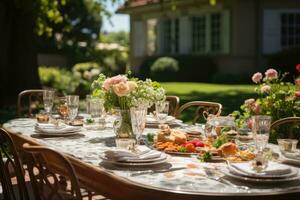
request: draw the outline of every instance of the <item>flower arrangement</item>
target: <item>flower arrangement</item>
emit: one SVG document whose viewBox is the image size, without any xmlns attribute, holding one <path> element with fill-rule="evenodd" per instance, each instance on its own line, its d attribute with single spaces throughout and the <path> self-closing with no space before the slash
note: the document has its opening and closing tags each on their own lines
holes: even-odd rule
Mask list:
<svg viewBox="0 0 300 200">
<path fill-rule="evenodd" d="M 128 78 L 131 74 L 130 72 L 125 75 L 119 75 L 112 77 L 107 77 L 103 74 L 100 74 L 97 80 L 94 81 L 92 85 L 92 95 L 104 99 L 106 109 L 119 108 L 123 110 L 128 109 L 135 106 L 143 106 L 148 107 L 152 106 L 155 101 L 161 101 L 165 99 L 165 91 L 159 83 L 155 82 L 150 79 L 146 79 L 145 81 L 134 78 Z"/>
<path fill-rule="evenodd" d="M 240 107 L 242 112 L 235 111 L 231 114 L 236 117 L 238 126 L 251 128 L 252 123 L 251 120 L 251 116 L 256 115 L 268 115 L 272 117 L 272 122 L 285 117 L 300 116 L 300 91 L 297 91 L 298 87 L 300 84 L 300 77 L 295 79 L 295 83 L 285 82 L 284 79 L 287 73 L 280 74 L 274 69 L 268 69 L 265 73 L 265 75 L 259 72 L 252 75 L 252 80 L 257 86 L 255 89 L 258 98 L 255 99 L 253 98 L 245 100 L 244 104 Z M 300 65 L 297 65 L 296 69 L 300 72 Z"/>
</svg>

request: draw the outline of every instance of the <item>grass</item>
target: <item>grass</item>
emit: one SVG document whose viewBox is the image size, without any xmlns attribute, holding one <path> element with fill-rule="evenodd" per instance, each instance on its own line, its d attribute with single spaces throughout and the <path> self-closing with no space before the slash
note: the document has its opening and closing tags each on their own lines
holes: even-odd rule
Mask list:
<svg viewBox="0 0 300 200">
<path fill-rule="evenodd" d="M 255 97 L 254 86 L 252 85 L 231 85 L 219 84 L 197 83 L 187 83 L 171 82 L 169 83 L 162 83 L 162 85 L 166 90 L 168 95 L 175 95 L 180 97 L 181 104 L 185 103 L 189 101 L 211 101 L 221 103 L 223 106 L 223 115 L 226 115 L 230 113 L 235 110 L 239 110 L 240 107 L 243 103 L 245 99 L 251 98 Z"/>
</svg>

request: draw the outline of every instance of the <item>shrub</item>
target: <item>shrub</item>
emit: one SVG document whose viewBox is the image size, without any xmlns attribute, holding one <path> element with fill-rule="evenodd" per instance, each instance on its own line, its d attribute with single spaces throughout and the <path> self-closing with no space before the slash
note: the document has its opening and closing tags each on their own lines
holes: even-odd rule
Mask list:
<svg viewBox="0 0 300 200">
<path fill-rule="evenodd" d="M 72 74 L 71 72 L 64 69 L 60 69 L 57 67 L 50 67 L 40 66 L 38 72 L 39 70 L 39 75 L 41 83 L 43 87 L 49 87 L 54 88 L 59 92 L 66 94 L 74 93 L 80 82 L 80 77 L 77 76 Z"/>
<path fill-rule="evenodd" d="M 171 56 L 176 60 L 177 60 L 179 66 L 179 70 L 176 74 L 176 81 L 185 82 L 210 82 L 212 79 L 213 75 L 216 71 L 216 66 L 212 59 L 208 56 L 192 55 L 181 55 L 179 56 Z M 145 78 L 149 77 L 150 73 L 150 67 L 155 61 L 158 57 L 148 57 L 148 58 L 144 60 L 140 67 L 139 75 L 141 78 Z"/>
<path fill-rule="evenodd" d="M 159 58 L 152 64 L 150 68 L 151 73 L 151 78 L 152 78 L 158 81 L 174 81 L 176 77 L 176 73 L 179 69 L 178 63 L 174 58 L 168 57 L 162 57 L 160 58 Z"/>
<path fill-rule="evenodd" d="M 75 76 L 80 78 L 80 81 L 78 86 L 76 92 L 82 96 L 86 95 L 86 94 L 90 93 L 90 87 L 92 83 L 98 76 L 102 70 L 98 64 L 93 62 L 87 62 L 85 63 L 79 63 L 73 66 L 72 71 Z"/>
<path fill-rule="evenodd" d="M 288 81 L 293 81 L 293 79 L 297 76 L 298 76 L 297 70 L 295 68 L 296 65 L 299 64 L 300 48 L 292 48 L 290 49 L 286 49 L 277 53 L 274 54 L 267 57 L 267 62 L 269 66 L 270 67 L 274 68 L 279 71 L 289 72 L 287 73 L 289 73 L 286 78 L 287 78 Z"/>
</svg>

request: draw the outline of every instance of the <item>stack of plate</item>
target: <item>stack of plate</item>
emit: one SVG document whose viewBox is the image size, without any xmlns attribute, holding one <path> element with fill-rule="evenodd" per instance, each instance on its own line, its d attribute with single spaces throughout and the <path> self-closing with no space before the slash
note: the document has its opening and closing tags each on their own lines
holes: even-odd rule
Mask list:
<svg viewBox="0 0 300 200">
<path fill-rule="evenodd" d="M 172 116 L 167 116 L 164 123 L 162 124 L 167 124 L 172 128 L 176 127 L 180 127 L 182 122 L 183 121 L 179 120 Z M 146 121 L 146 127 L 149 128 L 158 128 L 159 124 L 160 124 L 154 116 L 152 116 L 148 115 Z"/>
<path fill-rule="evenodd" d="M 251 166 L 251 162 L 246 162 L 244 163 L 238 163 L 228 164 L 228 171 L 225 172 L 227 176 L 244 181 L 255 182 L 269 183 L 284 182 L 291 181 L 300 180 L 299 170 L 295 168 L 286 165 L 273 162 L 269 162 L 268 166 L 264 171 L 259 173 L 254 171 Z"/>
<path fill-rule="evenodd" d="M 51 124 L 43 124 L 37 123 L 35 126 L 35 132 L 39 133 L 40 135 L 49 136 L 60 136 L 58 137 L 66 136 L 70 136 L 78 133 L 81 129 L 81 127 L 70 126 L 65 124 L 57 124 L 59 125 Z"/>
<path fill-rule="evenodd" d="M 123 150 L 117 151 L 111 151 L 111 150 L 104 152 L 104 154 L 100 156 L 103 161 L 114 165 L 123 166 L 149 166 L 162 164 L 166 162 L 167 160 L 167 155 L 164 153 L 155 150 L 151 150 L 149 149 L 137 154 L 138 153 L 134 153 L 127 151 L 121 151 Z"/>
</svg>

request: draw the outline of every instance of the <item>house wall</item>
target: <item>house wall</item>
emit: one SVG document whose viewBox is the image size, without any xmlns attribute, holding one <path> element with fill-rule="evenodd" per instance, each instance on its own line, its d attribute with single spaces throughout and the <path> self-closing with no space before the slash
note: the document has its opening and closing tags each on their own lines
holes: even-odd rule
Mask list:
<svg viewBox="0 0 300 200">
<path fill-rule="evenodd" d="M 213 7 L 208 5 L 208 1 L 198 0 L 200 1 L 192 1 L 193 3 L 189 4 L 185 0 L 186 4 L 178 5 L 176 11 L 170 11 L 161 7 L 155 9 L 154 7 L 149 6 L 149 9 L 144 8 L 141 13 L 138 11 L 131 13 L 131 44 L 130 61 L 132 66 L 139 66 L 147 56 L 147 44 L 143 43 L 144 38 L 147 38 L 147 31 L 144 31 L 144 36 L 136 36 L 136 33 L 133 31 L 134 21 L 139 20 L 144 20 L 148 18 L 160 17 L 173 15 L 188 16 L 204 10 L 228 10 L 230 13 L 230 37 L 229 52 L 217 55 L 213 55 L 218 66 L 218 72 L 224 74 L 250 74 L 260 70 L 266 66 L 266 59 L 263 53 L 263 36 L 264 26 L 263 22 L 264 12 L 265 9 L 300 9 L 300 0 L 283 0 L 270 0 L 217 0 L 218 4 Z M 138 56 L 134 56 L 132 52 L 137 43 L 143 46 L 145 51 Z M 185 46 L 185 52 L 189 48 Z M 184 46 L 183 42 L 180 46 Z"/>
</svg>

